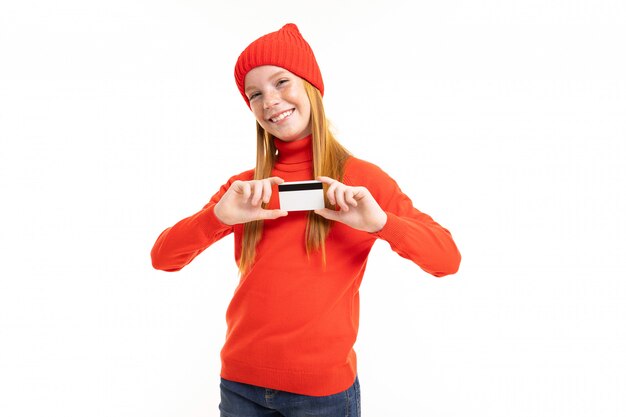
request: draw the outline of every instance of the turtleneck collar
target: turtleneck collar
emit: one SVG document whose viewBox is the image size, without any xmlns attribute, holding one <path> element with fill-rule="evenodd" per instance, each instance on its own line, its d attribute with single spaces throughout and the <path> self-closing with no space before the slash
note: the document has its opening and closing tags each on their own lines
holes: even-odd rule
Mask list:
<svg viewBox="0 0 626 417">
<path fill-rule="evenodd" d="M 291 142 L 286 142 L 276 138 L 274 138 L 274 143 L 278 151 L 278 157 L 275 163 L 278 168 L 278 164 L 282 167 L 294 164 L 300 164 L 305 163 L 312 164 L 313 157 L 312 146 L 312 136 L 309 135 L 305 137 Z"/>
</svg>

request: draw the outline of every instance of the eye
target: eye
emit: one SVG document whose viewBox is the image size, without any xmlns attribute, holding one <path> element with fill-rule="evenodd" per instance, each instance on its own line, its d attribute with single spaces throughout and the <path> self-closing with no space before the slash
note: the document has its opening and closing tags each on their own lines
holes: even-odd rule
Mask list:
<svg viewBox="0 0 626 417">
<path fill-rule="evenodd" d="M 277 82 L 277 86 L 279 86 L 283 84 L 288 82 L 290 80 L 288 79 L 281 79 Z"/>
<path fill-rule="evenodd" d="M 251 101 L 255 98 L 261 94 L 258 92 L 254 92 L 256 93 L 252 93 L 249 98 L 249 101 Z"/>
</svg>

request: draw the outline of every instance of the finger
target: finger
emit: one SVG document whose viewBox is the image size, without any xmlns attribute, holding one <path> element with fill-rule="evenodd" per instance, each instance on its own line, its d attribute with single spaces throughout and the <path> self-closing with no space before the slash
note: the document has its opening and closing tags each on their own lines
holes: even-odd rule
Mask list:
<svg viewBox="0 0 626 417">
<path fill-rule="evenodd" d="M 330 184 L 335 181 L 335 180 L 329 177 L 325 176 L 318 176 L 316 179 L 324 183 L 329 184 Z"/>
<path fill-rule="evenodd" d="M 364 187 L 355 187 L 355 189 L 354 196 L 355 200 L 360 200 L 364 198 L 368 195 L 368 190 Z"/>
<path fill-rule="evenodd" d="M 242 182 L 240 186 L 240 190 L 242 194 L 242 199 L 244 203 L 247 202 L 248 198 L 249 198 L 251 193 L 250 186 L 249 182 Z"/>
<path fill-rule="evenodd" d="M 315 213 L 327 219 L 336 221 L 339 220 L 339 215 L 337 211 L 325 208 L 323 209 L 318 209 L 314 210 Z"/>
<path fill-rule="evenodd" d="M 354 198 L 354 194 L 355 194 L 354 190 L 352 188 L 348 188 L 345 193 L 345 200 L 350 204 L 355 207 L 357 207 L 358 203 L 357 202 Z"/>
<path fill-rule="evenodd" d="M 343 210 L 348 212 L 349 208 L 345 201 L 345 197 L 344 195 L 346 191 L 343 187 L 338 187 L 335 193 L 335 198 L 336 196 L 338 206 Z"/>
<path fill-rule="evenodd" d="M 335 191 L 334 191 L 337 186 L 339 182 L 329 177 L 325 176 L 318 176 L 315 178 L 323 183 L 330 185 L 327 189 L 326 193 L 331 204 L 336 204 L 336 200 L 334 195 Z"/>
<path fill-rule="evenodd" d="M 254 181 L 254 182 L 252 186 L 252 191 L 253 189 L 251 203 L 253 206 L 257 206 L 259 204 L 262 197 L 263 189 L 263 182 L 265 181 Z"/>
<path fill-rule="evenodd" d="M 239 180 L 235 180 L 231 186 L 231 188 L 232 190 L 237 193 L 241 193 L 243 189 L 242 186 L 244 183 L 244 181 Z"/>
<path fill-rule="evenodd" d="M 335 181 L 335 182 L 330 185 L 327 191 L 327 195 L 330 203 L 334 205 L 336 204 L 335 191 L 339 183 Z"/>
<path fill-rule="evenodd" d="M 280 178 L 282 177 L 273 177 L 267 178 L 270 180 L 271 184 L 280 184 L 284 182 L 284 179 Z"/>
<path fill-rule="evenodd" d="M 263 181 L 263 202 L 267 204 L 269 202 L 272 192 L 272 187 L 271 189 L 272 182 L 270 181 Z"/>
</svg>

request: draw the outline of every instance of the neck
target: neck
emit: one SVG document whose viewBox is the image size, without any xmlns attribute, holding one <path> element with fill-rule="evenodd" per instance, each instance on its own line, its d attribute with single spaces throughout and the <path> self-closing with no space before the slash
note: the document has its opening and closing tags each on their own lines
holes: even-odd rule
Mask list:
<svg viewBox="0 0 626 417">
<path fill-rule="evenodd" d="M 274 143 L 278 151 L 278 156 L 277 163 L 285 164 L 298 163 L 312 161 L 313 157 L 312 146 L 312 136 L 309 135 L 297 140 L 288 142 L 275 138 L 274 139 Z"/>
<path fill-rule="evenodd" d="M 312 140 L 311 134 L 303 138 L 290 142 L 286 142 L 276 138 L 274 139 L 274 143 L 278 151 L 278 155 L 274 165 L 275 170 L 286 172 L 297 172 L 301 171 L 306 172 L 308 176 L 312 175 L 313 163 Z"/>
</svg>

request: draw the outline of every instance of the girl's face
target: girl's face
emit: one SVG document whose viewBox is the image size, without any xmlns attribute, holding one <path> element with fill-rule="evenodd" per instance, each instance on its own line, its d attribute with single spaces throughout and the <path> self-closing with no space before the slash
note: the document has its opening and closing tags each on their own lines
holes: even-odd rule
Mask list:
<svg viewBox="0 0 626 417">
<path fill-rule="evenodd" d="M 245 93 L 249 100 L 251 109 L 260 125 L 269 133 L 281 140 L 288 142 L 298 140 L 311 134 L 310 121 L 311 110 L 310 103 L 301 78 L 281 67 L 266 65 L 253 68 L 247 74 L 244 81 Z"/>
</svg>

